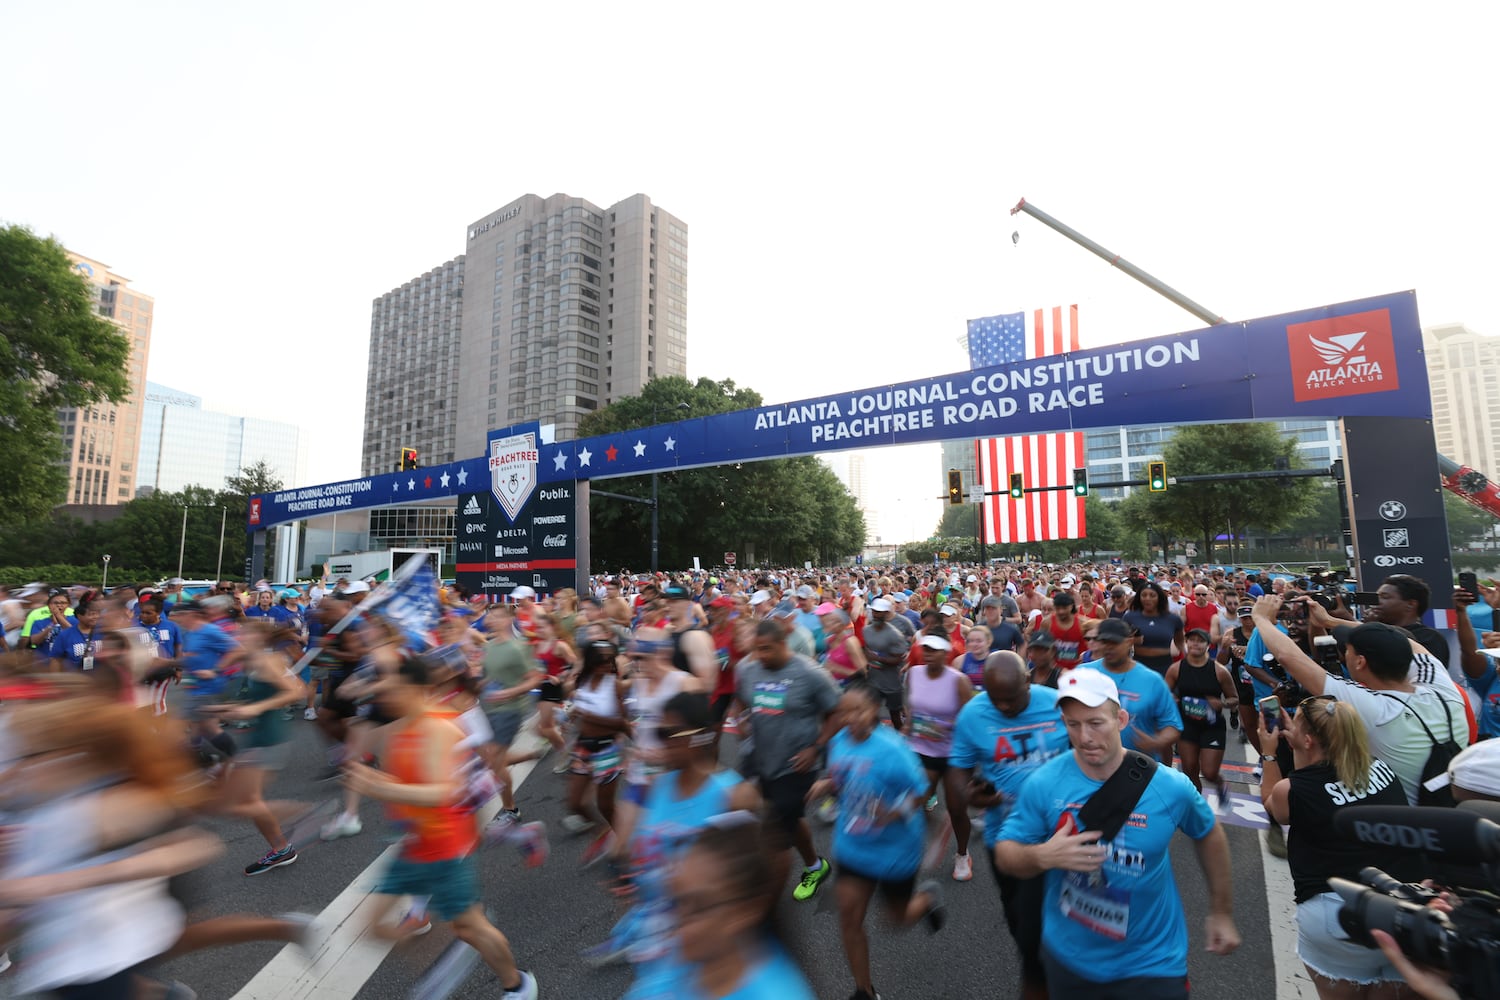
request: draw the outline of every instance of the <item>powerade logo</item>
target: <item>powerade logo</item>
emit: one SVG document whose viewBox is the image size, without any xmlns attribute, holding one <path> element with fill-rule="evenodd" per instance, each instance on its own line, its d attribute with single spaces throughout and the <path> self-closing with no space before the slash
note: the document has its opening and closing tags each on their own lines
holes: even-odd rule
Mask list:
<svg viewBox="0 0 1500 1000">
<path fill-rule="evenodd" d="M 477 496 L 470 495 L 468 501 L 461 512 L 465 515 L 480 515 L 482 511 L 477 501 Z"/>
<path fill-rule="evenodd" d="M 1399 383 L 1388 310 L 1378 310 L 1287 326 L 1294 398 L 1299 403 L 1399 389 Z"/>
</svg>

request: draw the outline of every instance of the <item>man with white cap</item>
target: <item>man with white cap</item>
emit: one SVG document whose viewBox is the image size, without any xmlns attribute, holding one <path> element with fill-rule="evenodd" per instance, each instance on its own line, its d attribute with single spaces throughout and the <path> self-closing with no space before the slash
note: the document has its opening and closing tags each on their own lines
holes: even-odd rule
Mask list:
<svg viewBox="0 0 1500 1000">
<path fill-rule="evenodd" d="M 534 638 L 533 616 L 535 612 L 536 591 L 531 586 L 521 585 L 514 588 L 509 595 L 511 600 L 515 605 L 517 624 L 523 636 L 529 639 Z"/>
<path fill-rule="evenodd" d="M 870 602 L 871 621 L 864 630 L 863 641 L 868 670 L 867 677 L 871 685 L 882 695 L 893 726 L 899 730 L 902 726 L 903 710 L 902 684 L 903 672 L 910 649 L 910 640 L 892 623 L 893 605 L 887 598 L 879 597 Z"/>
<path fill-rule="evenodd" d="M 1232 915 L 1229 843 L 1211 808 L 1183 774 L 1124 747 L 1120 735 L 1130 722 L 1111 676 L 1098 670 L 1074 669 L 1060 680 L 1057 701 L 1074 750 L 1048 761 L 1027 780 L 1003 827 L 994 853 L 997 866 L 1015 879 L 1046 873 L 1041 952 L 1051 1000 L 1186 1000 L 1188 939 L 1185 916 L 1173 874 L 1169 846 L 1178 829 L 1193 839 L 1209 894 L 1205 945 L 1213 954 L 1229 954 L 1241 943 Z"/>
</svg>

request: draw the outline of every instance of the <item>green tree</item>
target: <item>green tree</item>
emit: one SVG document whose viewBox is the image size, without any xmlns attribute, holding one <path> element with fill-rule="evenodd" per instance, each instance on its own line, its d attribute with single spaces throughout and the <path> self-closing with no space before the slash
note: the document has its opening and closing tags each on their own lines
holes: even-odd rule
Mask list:
<svg viewBox="0 0 1500 1000">
<path fill-rule="evenodd" d="M 1268 533 L 1282 529 L 1306 513 L 1315 504 L 1317 485 L 1309 478 L 1290 478 L 1282 480 L 1238 480 L 1227 478 L 1209 482 L 1175 483 L 1164 492 L 1152 493 L 1137 488 L 1122 504 L 1121 512 L 1127 521 L 1160 539 L 1166 549 L 1177 539 L 1199 542 L 1204 558 L 1211 558 L 1214 538 L 1221 533 L 1242 536 L 1252 529 Z M 1215 475 L 1298 467 L 1297 443 L 1268 423 L 1235 423 L 1180 426 L 1162 453 L 1169 477 Z M 1231 540 L 1230 559 L 1236 558 Z"/>
<path fill-rule="evenodd" d="M 0 466 L 0 509 L 13 524 L 39 519 L 65 498 L 67 487 L 62 436 L 56 410 L 125 400 L 131 391 L 126 371 L 130 342 L 96 310 L 94 293 L 88 281 L 75 270 L 62 246 L 52 238 L 41 239 L 24 227 L 13 225 L 0 228 L 0 389 L 0 453 L 8 457 Z"/>
<path fill-rule="evenodd" d="M 1496 520 L 1493 515 L 1472 506 L 1450 491 L 1445 489 L 1443 494 L 1450 550 L 1474 550 L 1478 541 L 1494 541 Z"/>
<path fill-rule="evenodd" d="M 852 497 L 828 468 L 810 456 L 659 473 L 659 566 L 688 566 L 696 555 L 712 566 L 725 550 L 743 553 L 753 548 L 757 562 L 764 564 L 810 561 L 820 564 L 845 560 L 864 549 L 865 525 Z M 638 396 L 624 398 L 585 417 L 579 428 L 579 437 L 608 435 L 651 425 L 730 412 L 760 406 L 760 395 L 729 380 L 668 378 L 652 379 Z M 593 563 L 599 567 L 640 569 L 648 565 L 650 556 L 650 507 L 596 495 L 591 506 L 590 535 Z M 599 481 L 597 489 L 644 499 L 651 497 L 651 476 L 636 476 Z"/>
<path fill-rule="evenodd" d="M 978 517 L 978 505 L 969 503 L 952 505 L 945 502 L 942 511 L 942 515 L 934 533 L 938 537 L 961 536 L 975 536 Z"/>
</svg>

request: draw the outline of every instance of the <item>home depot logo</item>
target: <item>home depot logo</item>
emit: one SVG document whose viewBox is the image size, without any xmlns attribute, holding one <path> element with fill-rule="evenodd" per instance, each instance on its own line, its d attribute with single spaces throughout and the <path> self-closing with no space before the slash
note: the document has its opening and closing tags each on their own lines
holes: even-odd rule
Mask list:
<svg viewBox="0 0 1500 1000">
<path fill-rule="evenodd" d="M 1399 389 L 1389 311 L 1383 309 L 1291 325 L 1287 327 L 1294 400 L 1304 402 Z"/>
</svg>

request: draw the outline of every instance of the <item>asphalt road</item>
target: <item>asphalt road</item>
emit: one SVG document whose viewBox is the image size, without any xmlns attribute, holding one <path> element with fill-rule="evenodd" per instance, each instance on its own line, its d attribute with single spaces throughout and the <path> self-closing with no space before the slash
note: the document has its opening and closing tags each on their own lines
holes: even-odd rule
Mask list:
<svg viewBox="0 0 1500 1000">
<path fill-rule="evenodd" d="M 561 833 L 563 777 L 552 775 L 550 758 L 526 777 L 517 796 L 527 819 L 544 819 L 553 833 L 553 852 L 546 866 L 528 871 L 508 848 L 492 849 L 479 856 L 486 903 L 509 938 L 521 965 L 538 975 L 543 997 L 618 998 L 629 984 L 625 967 L 594 972 L 577 959 L 579 950 L 603 939 L 618 912 L 617 902 L 599 890 L 596 873 L 578 868 L 585 840 Z M 305 848 L 296 864 L 248 879 L 242 867 L 264 851 L 264 843 L 247 821 L 207 820 L 207 825 L 224 837 L 229 850 L 218 862 L 180 880 L 193 919 L 235 913 L 273 914 L 292 910 L 324 915 L 319 933 L 334 940 L 350 937 L 358 916 L 348 917 L 349 902 L 363 897 L 353 884 L 391 843 L 377 805 L 363 805 L 364 832 L 360 836 Z M 1017 965 L 991 874 L 979 851 L 976 832 L 975 878 L 963 885 L 950 880 L 951 852 L 937 871 L 947 891 L 950 920 L 941 934 L 874 927 L 871 948 L 875 983 L 886 1000 L 923 997 L 992 999 L 1016 996 Z M 432 933 L 388 952 L 354 949 L 330 969 L 331 955 L 316 951 L 312 961 L 278 944 L 248 944 L 185 956 L 160 971 L 193 987 L 204 1000 L 256 1000 L 408 997 L 418 977 L 453 940 L 441 925 Z M 1212 956 L 1201 950 L 1206 896 L 1191 843 L 1180 837 L 1174 846 L 1174 866 L 1188 916 L 1191 944 L 1190 977 L 1195 997 L 1260 1000 L 1278 996 L 1259 835 L 1253 828 L 1228 826 L 1233 862 L 1236 919 L 1245 944 L 1231 957 Z M 832 892 L 826 887 L 814 901 L 798 904 L 785 891 L 780 910 L 788 945 L 809 976 L 819 998 L 846 998 L 854 989 L 841 952 Z M 335 784 L 317 782 L 324 755 L 312 724 L 298 721 L 293 764 L 273 782 L 271 796 L 318 803 L 339 794 Z M 496 997 L 500 988 L 491 973 L 480 965 L 453 996 L 463 998 Z M 266 983 L 267 968 L 279 968 L 291 978 Z M 829 829 L 814 825 L 819 847 L 827 845 Z"/>
</svg>

